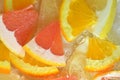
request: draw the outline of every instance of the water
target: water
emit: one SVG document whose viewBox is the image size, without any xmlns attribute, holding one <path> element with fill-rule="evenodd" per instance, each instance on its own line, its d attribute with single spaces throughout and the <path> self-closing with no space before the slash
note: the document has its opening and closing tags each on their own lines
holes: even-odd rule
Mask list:
<svg viewBox="0 0 120 80">
<path fill-rule="evenodd" d="M 114 23 L 112 28 L 108 35 L 108 39 L 114 43 L 118 45 L 120 45 L 120 0 L 118 0 L 117 9 L 117 11 Z"/>
</svg>

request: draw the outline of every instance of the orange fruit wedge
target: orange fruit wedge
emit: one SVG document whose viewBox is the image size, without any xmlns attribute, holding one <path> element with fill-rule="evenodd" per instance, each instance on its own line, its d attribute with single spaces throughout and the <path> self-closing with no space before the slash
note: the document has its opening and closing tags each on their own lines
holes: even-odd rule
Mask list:
<svg viewBox="0 0 120 80">
<path fill-rule="evenodd" d="M 37 35 L 28 43 L 24 46 L 24 48 L 26 52 L 26 54 L 29 54 L 30 56 L 38 61 L 43 64 L 55 66 L 65 66 L 65 58 L 63 49 L 63 45 L 61 36 L 60 31 L 60 25 L 58 21 L 55 21 L 51 23 L 38 33 L 38 35 Z"/>
<path fill-rule="evenodd" d="M 77 50 L 82 52 L 85 53 L 87 58 L 86 59 L 86 67 L 85 65 L 86 70 L 91 71 L 102 71 L 107 69 L 114 65 L 114 63 L 116 63 L 120 58 L 120 47 L 115 45 L 112 43 L 106 40 L 100 39 L 97 37 L 93 36 L 93 37 L 86 38 L 85 42 L 77 48 Z M 84 45 L 87 47 L 82 47 Z"/>
<path fill-rule="evenodd" d="M 11 62 L 15 68 L 16 68 L 24 74 L 36 77 L 41 77 L 51 75 L 57 74 L 59 72 L 57 68 L 53 66 L 52 66 L 46 67 L 48 66 L 44 67 L 42 67 L 35 65 L 37 66 L 32 66 L 31 64 L 27 63 L 24 62 L 23 59 L 22 59 L 18 57 L 12 53 L 10 53 L 10 58 Z"/>
<path fill-rule="evenodd" d="M 97 1 L 95 0 L 74 0 L 68 1 L 70 0 L 64 0 L 62 4 L 62 6 L 60 12 L 60 17 L 61 27 L 63 35 L 67 41 L 73 41 L 77 36 L 83 32 L 83 31 L 88 30 L 95 34 L 97 36 L 101 38 L 105 38 L 110 29 L 111 29 L 112 25 L 112 24 L 114 20 L 116 9 L 116 2 L 118 1 L 114 0 L 108 0 L 110 1 L 104 0 Z"/>
<path fill-rule="evenodd" d="M 9 50 L 19 56 L 23 57 L 25 53 L 22 47 L 25 44 L 32 38 L 37 28 L 36 26 L 38 15 L 37 11 L 35 10 L 33 6 L 30 6 L 26 8 L 21 10 L 8 12 L 3 14 L 4 15 L 0 16 L 0 38 L 1 40 L 6 46 Z"/>
<path fill-rule="evenodd" d="M 109 72 L 108 72 L 100 74 L 95 75 L 94 79 L 92 80 L 119 80 L 120 78 L 120 71 L 111 71 Z"/>
<path fill-rule="evenodd" d="M 4 74 L 2 73 L 6 74 L 10 73 L 11 69 L 11 67 L 9 57 L 9 50 L 5 47 L 1 41 L 0 42 L 0 73 Z"/>
<path fill-rule="evenodd" d="M 22 0 L 18 1 L 14 0 L 4 0 L 4 12 L 6 12 L 10 11 L 23 9 L 35 3 L 35 0 Z"/>
</svg>

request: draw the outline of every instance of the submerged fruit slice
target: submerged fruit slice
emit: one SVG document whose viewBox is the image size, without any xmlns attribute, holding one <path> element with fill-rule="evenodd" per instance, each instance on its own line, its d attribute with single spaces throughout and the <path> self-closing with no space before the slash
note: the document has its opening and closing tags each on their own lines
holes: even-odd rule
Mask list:
<svg viewBox="0 0 120 80">
<path fill-rule="evenodd" d="M 81 33 L 85 30 L 89 30 L 93 32 L 93 33 L 101 38 L 105 38 L 111 27 L 114 19 L 116 7 L 116 0 L 102 0 L 98 1 L 94 0 L 74 0 L 68 1 L 70 0 L 64 0 L 62 4 L 60 15 L 60 19 L 61 23 L 62 32 L 67 41 L 71 41 L 73 40 Z"/>
<path fill-rule="evenodd" d="M 1 16 L 0 17 L 0 35 L 1 41 L 5 44 L 8 49 L 17 55 L 22 56 L 24 56 L 24 49 L 23 51 L 22 46 L 28 42 L 33 36 L 37 28 L 36 26 L 38 15 L 37 11 L 35 10 L 33 6 L 29 6 L 29 7 L 22 10 L 14 11 L 5 13 Z"/>
<path fill-rule="evenodd" d="M 74 76 L 64 76 L 66 77 L 62 77 L 51 79 L 44 79 L 47 80 L 79 80 Z"/>
<path fill-rule="evenodd" d="M 53 66 L 49 67 L 40 67 L 36 65 L 37 66 L 32 66 L 31 64 L 27 63 L 24 62 L 23 59 L 18 58 L 18 57 L 11 53 L 10 56 L 11 63 L 14 65 L 12 66 L 14 66 L 23 73 L 31 76 L 35 76 L 38 77 L 51 75 L 56 74 L 59 72 L 57 68 L 55 67 L 51 67 Z"/>
<path fill-rule="evenodd" d="M 53 22 L 49 25 L 47 26 L 36 35 L 29 43 L 24 46 L 24 48 L 27 53 L 28 54 L 32 57 L 39 61 L 41 63 L 43 63 L 47 65 L 62 66 L 66 65 L 65 64 L 65 58 L 63 49 L 63 45 L 61 37 L 60 30 L 59 22 L 55 21 L 56 22 Z"/>
<path fill-rule="evenodd" d="M 14 0 L 4 0 L 4 11 L 6 12 L 14 10 L 18 10 L 23 9 L 33 4 L 34 4 L 35 0 L 22 0 L 18 1 Z"/>
<path fill-rule="evenodd" d="M 109 72 L 104 73 L 100 74 L 97 74 L 94 78 L 93 80 L 119 80 L 120 78 L 120 71 L 111 71 Z"/>
<path fill-rule="evenodd" d="M 114 65 L 114 63 L 118 61 L 120 58 L 120 46 L 117 46 L 106 40 L 104 40 L 94 37 L 89 37 L 91 38 L 86 38 L 86 42 L 83 44 L 87 46 L 83 48 L 86 48 L 84 49 L 84 53 L 86 53 L 86 58 L 87 56 L 86 63 L 86 67 L 85 65 L 86 70 L 91 71 L 101 71 L 109 68 Z M 77 49 L 77 50 L 82 51 L 83 51 L 82 45 L 80 45 Z"/>
<path fill-rule="evenodd" d="M 10 73 L 11 68 L 9 60 L 9 50 L 5 47 L 1 41 L 0 42 L 0 73 Z"/>
</svg>

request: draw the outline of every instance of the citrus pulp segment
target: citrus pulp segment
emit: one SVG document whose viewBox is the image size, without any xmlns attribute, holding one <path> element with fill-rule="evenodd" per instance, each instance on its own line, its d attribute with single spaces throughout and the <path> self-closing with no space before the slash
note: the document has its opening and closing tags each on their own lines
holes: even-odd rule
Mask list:
<svg viewBox="0 0 120 80">
<path fill-rule="evenodd" d="M 39 63 L 43 63 L 47 65 L 60 66 L 65 66 L 65 58 L 63 49 L 63 45 L 61 37 L 60 30 L 59 22 L 58 21 L 56 22 L 57 21 L 51 23 L 38 33 L 38 35 L 37 35 L 28 43 L 24 46 L 24 48 L 27 54 L 28 54 L 32 57 L 39 61 L 41 62 Z"/>
<path fill-rule="evenodd" d="M 96 19 L 96 15 L 95 12 L 91 9 L 89 7 L 85 1 L 86 0 L 69 0 L 71 1 L 67 0 L 64 0 L 62 4 L 61 10 L 60 13 L 61 26 L 63 34 L 68 41 L 70 41 L 74 39 L 75 39 L 76 36 L 89 27 L 95 23 L 97 18 Z"/>
<path fill-rule="evenodd" d="M 95 35 L 103 39 L 105 39 L 112 26 L 114 19 L 116 11 L 116 5 L 117 1 L 115 0 L 102 0 L 98 1 L 94 0 L 74 0 L 68 1 L 70 0 L 64 0 L 62 4 L 62 5 L 60 13 L 60 17 L 62 32 L 67 41 L 69 41 L 73 40 L 81 33 L 85 30 L 89 30 L 90 31 Z"/>
<path fill-rule="evenodd" d="M 7 48 L 15 54 L 21 57 L 23 57 L 25 53 L 22 47 L 25 44 L 33 37 L 35 32 L 37 28 L 36 26 L 38 14 L 36 10 L 35 10 L 33 6 L 28 6 L 30 7 L 21 10 L 8 12 L 4 13 L 1 17 L 0 15 L 0 37 L 1 41 L 5 44 Z"/>
<path fill-rule="evenodd" d="M 86 60 L 86 64 L 85 69 L 88 71 L 102 71 L 109 68 L 115 64 L 113 63 L 116 63 L 120 58 L 120 46 L 117 46 L 108 41 L 97 38 L 97 39 L 94 37 L 90 37 L 92 38 L 86 38 L 85 42 L 81 45 L 80 45 L 76 48 L 78 52 L 79 51 L 83 52 L 86 56 L 87 57 Z M 86 47 L 81 47 L 84 45 Z M 86 49 L 83 49 L 84 48 Z"/>
<path fill-rule="evenodd" d="M 10 11 L 23 9 L 29 6 L 34 4 L 36 0 L 22 0 L 18 1 L 14 0 L 4 0 L 4 12 L 9 12 Z"/>
<path fill-rule="evenodd" d="M 13 65 L 14 66 L 23 73 L 27 75 L 33 76 L 40 77 L 51 75 L 56 74 L 59 72 L 57 68 L 52 66 L 46 67 L 42 67 L 35 65 L 37 66 L 32 66 L 31 64 L 27 63 L 24 62 L 23 59 L 21 59 L 16 56 L 12 53 L 10 53 L 10 58 L 11 62 Z"/>
</svg>

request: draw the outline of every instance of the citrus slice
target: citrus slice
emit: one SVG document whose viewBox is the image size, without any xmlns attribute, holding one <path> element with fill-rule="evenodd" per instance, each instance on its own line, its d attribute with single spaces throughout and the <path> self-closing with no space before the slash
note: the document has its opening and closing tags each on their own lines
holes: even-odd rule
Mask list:
<svg viewBox="0 0 120 80">
<path fill-rule="evenodd" d="M 14 10 L 18 10 L 23 9 L 35 3 L 35 0 L 22 0 L 18 1 L 14 0 L 4 0 L 4 12 L 6 12 Z"/>
<path fill-rule="evenodd" d="M 110 42 L 106 40 L 100 39 L 96 37 L 89 37 L 91 38 L 86 38 L 86 39 L 85 43 L 84 43 L 77 48 L 77 50 L 82 51 L 80 52 L 86 53 L 86 58 L 87 56 L 86 63 L 86 67 L 85 65 L 86 70 L 91 71 L 102 71 L 106 69 L 111 68 L 111 66 L 113 66 L 115 62 L 117 62 L 120 58 L 120 46 L 117 46 Z M 82 48 L 83 44 L 87 47 L 84 47 L 84 50 L 83 47 Z"/>
<path fill-rule="evenodd" d="M 9 50 L 5 47 L 1 41 L 0 42 L 0 73 L 8 73 L 6 74 L 10 73 L 11 67 L 9 60 Z"/>
<path fill-rule="evenodd" d="M 14 66 L 23 73 L 27 75 L 33 76 L 40 77 L 51 75 L 57 74 L 59 72 L 57 68 L 52 66 L 50 67 L 40 67 L 36 65 L 37 66 L 32 66 L 31 64 L 27 63 L 24 62 L 23 59 L 21 59 L 16 56 L 12 53 L 10 53 L 10 58 L 11 62 L 13 65 Z"/>
<path fill-rule="evenodd" d="M 24 46 L 24 48 L 27 53 L 28 54 L 32 57 L 37 60 L 41 63 L 43 63 L 47 65 L 60 66 L 65 66 L 65 58 L 63 49 L 63 45 L 60 32 L 60 28 L 59 23 L 58 21 L 55 21 L 51 23 L 38 33 L 38 35 L 37 35 L 28 43 Z"/>
<path fill-rule="evenodd" d="M 93 80 L 119 80 L 120 78 L 120 71 L 111 71 L 109 72 L 104 73 L 100 74 L 97 74 L 94 78 Z"/>
<path fill-rule="evenodd" d="M 60 13 L 60 17 L 62 32 L 64 36 L 67 41 L 71 41 L 73 40 L 81 33 L 85 30 L 89 30 L 95 34 L 95 35 L 100 37 L 101 38 L 105 38 L 111 27 L 114 19 L 116 7 L 116 0 L 102 0 L 98 1 L 94 0 L 74 0 L 68 1 L 70 0 L 64 0 L 62 4 L 61 10 Z"/>
<path fill-rule="evenodd" d="M 8 49 L 17 55 L 22 56 L 24 56 L 24 51 L 22 47 L 25 44 L 32 38 L 37 28 L 36 26 L 38 14 L 36 10 L 35 10 L 33 6 L 29 6 L 29 7 L 22 10 L 8 12 L 3 14 L 4 15 L 0 16 L 0 37 L 1 41 L 5 44 Z"/>
</svg>

